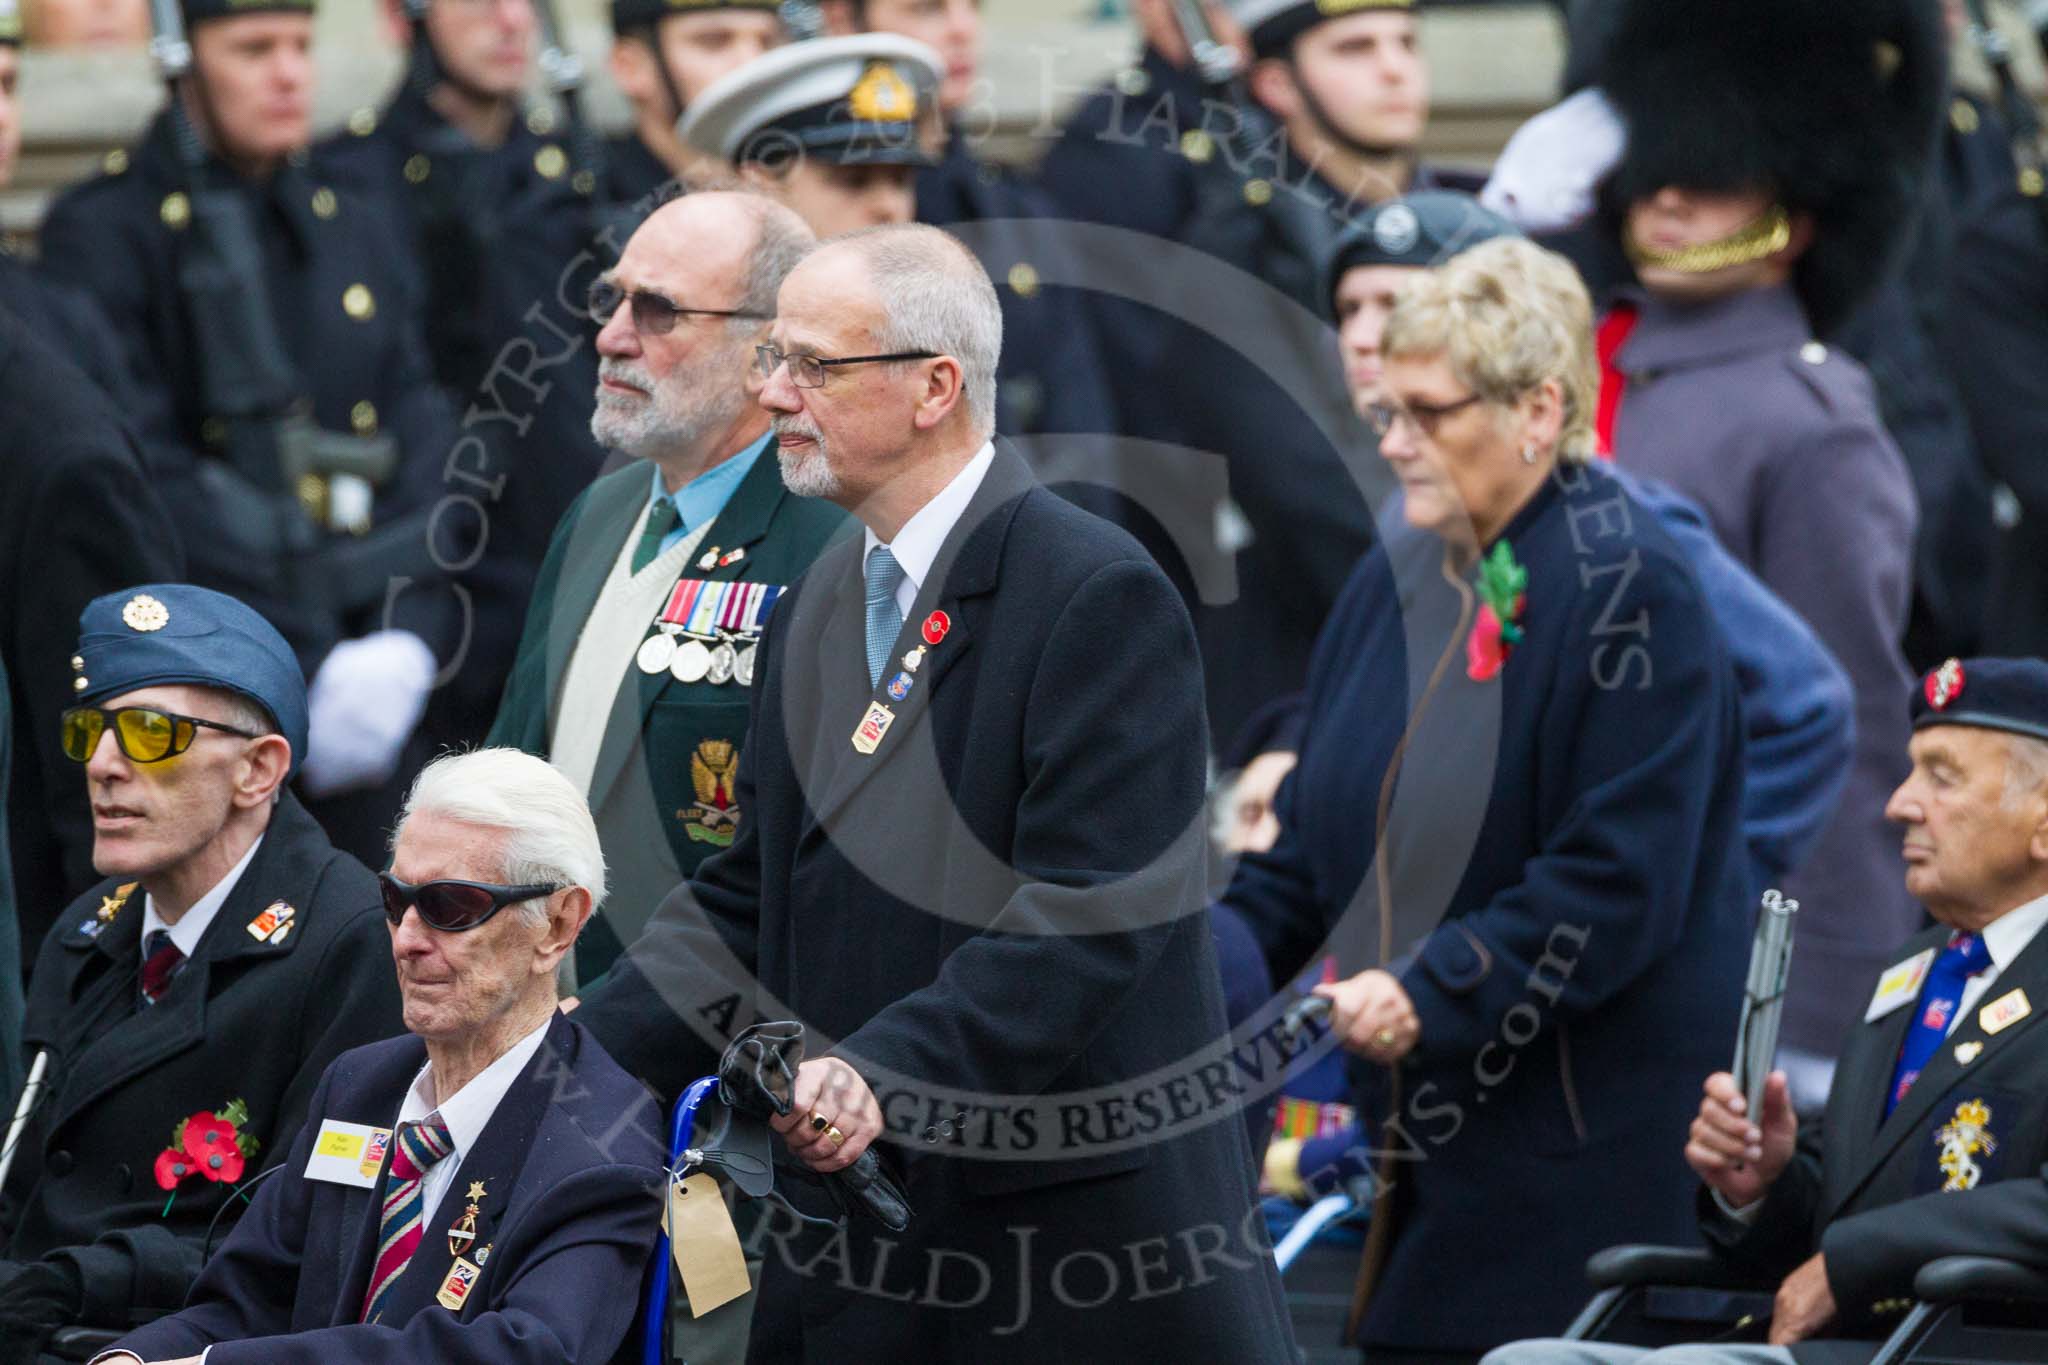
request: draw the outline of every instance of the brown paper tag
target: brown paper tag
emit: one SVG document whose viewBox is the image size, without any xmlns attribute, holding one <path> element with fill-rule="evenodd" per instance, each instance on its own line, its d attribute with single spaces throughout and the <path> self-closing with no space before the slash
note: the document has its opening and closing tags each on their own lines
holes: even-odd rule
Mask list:
<svg viewBox="0 0 2048 1365">
<path fill-rule="evenodd" d="M 749 1292 L 751 1286 L 741 1245 L 729 1211 L 715 1181 L 704 1173 L 690 1175 L 679 1185 L 670 1181 L 665 1217 L 674 1260 L 689 1300 L 693 1317 L 699 1317 Z"/>
</svg>

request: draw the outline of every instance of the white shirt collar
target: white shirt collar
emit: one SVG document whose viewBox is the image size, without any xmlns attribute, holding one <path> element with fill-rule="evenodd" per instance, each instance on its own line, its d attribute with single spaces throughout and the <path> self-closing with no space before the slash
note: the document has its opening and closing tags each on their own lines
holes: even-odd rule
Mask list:
<svg viewBox="0 0 2048 1365">
<path fill-rule="evenodd" d="M 2008 970 L 2013 962 L 2029 945 L 2048 920 L 2048 896 L 2042 896 L 2006 912 L 1983 929 L 1982 936 L 1991 959 L 2001 972 Z"/>
<path fill-rule="evenodd" d="M 940 549 L 981 484 L 994 460 L 993 442 L 986 442 L 952 480 L 904 524 L 888 547 L 906 576 L 898 590 L 897 599 L 905 615 L 930 573 Z M 881 541 L 871 528 L 866 531 L 862 564 Z"/>
<path fill-rule="evenodd" d="M 553 1016 L 522 1037 L 454 1094 L 437 1104 L 431 1061 L 423 1066 L 407 1094 L 398 1117 L 398 1123 L 420 1120 L 437 1111 L 450 1133 L 453 1146 L 449 1169 L 454 1170 L 481 1134 L 510 1087 L 540 1047 Z"/>
<path fill-rule="evenodd" d="M 144 912 L 141 928 L 141 941 L 146 944 L 152 932 L 166 930 L 172 942 L 187 959 L 192 957 L 211 922 L 234 888 L 260 847 L 264 836 L 259 835 L 242 857 L 227 874 L 194 903 L 175 924 L 167 924 L 157 910 L 152 897 L 145 893 Z"/>
</svg>

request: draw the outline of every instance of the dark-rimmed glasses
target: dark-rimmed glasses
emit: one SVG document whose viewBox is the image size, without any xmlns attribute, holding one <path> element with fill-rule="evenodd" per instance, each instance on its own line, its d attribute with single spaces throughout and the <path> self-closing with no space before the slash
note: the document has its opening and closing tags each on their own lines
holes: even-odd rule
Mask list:
<svg viewBox="0 0 2048 1365">
<path fill-rule="evenodd" d="M 462 932 L 479 927 L 506 906 L 548 895 L 564 888 L 555 884 L 504 885 L 452 879 L 437 879 L 414 885 L 402 881 L 385 871 L 379 877 L 386 917 L 394 928 L 400 925 L 408 908 L 417 908 L 423 922 L 432 928 L 446 932 Z"/>
<path fill-rule="evenodd" d="M 197 739 L 200 728 L 216 730 L 247 739 L 261 738 L 258 734 L 224 723 L 147 707 L 123 707 L 110 710 L 93 705 L 69 708 L 60 715 L 62 751 L 75 762 L 90 762 L 103 734 L 111 727 L 120 750 L 132 763 L 155 763 L 183 752 Z"/>
<path fill-rule="evenodd" d="M 633 325 L 642 334 L 659 336 L 671 334 L 682 316 L 691 315 L 764 319 L 770 315 L 746 310 L 692 308 L 678 305 L 661 294 L 646 290 L 626 290 L 611 280 L 599 279 L 592 282 L 587 295 L 588 311 L 593 320 L 601 326 L 609 322 L 622 302 L 630 301 Z"/>
<path fill-rule="evenodd" d="M 876 355 L 830 358 L 785 353 L 773 346 L 764 344 L 755 347 L 756 369 L 762 379 L 769 379 L 785 364 L 789 365 L 792 382 L 799 388 L 820 388 L 825 384 L 829 368 L 865 364 L 937 359 L 940 353 L 923 350 Z"/>
<path fill-rule="evenodd" d="M 1426 438 L 1434 439 L 1440 423 L 1449 417 L 1483 400 L 1483 395 L 1475 393 L 1449 404 L 1430 404 L 1412 401 L 1405 404 L 1380 402 L 1369 405 L 1365 410 L 1366 419 L 1377 436 L 1386 437 L 1397 423 L 1405 421 Z"/>
</svg>

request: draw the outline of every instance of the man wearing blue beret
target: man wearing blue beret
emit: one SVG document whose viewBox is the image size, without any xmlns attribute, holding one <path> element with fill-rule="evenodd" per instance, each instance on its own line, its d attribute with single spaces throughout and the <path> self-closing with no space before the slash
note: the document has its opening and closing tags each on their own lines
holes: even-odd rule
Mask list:
<svg viewBox="0 0 2048 1365">
<path fill-rule="evenodd" d="M 0 1360 L 34 1361 L 53 1328 L 71 1322 L 120 1327 L 179 1307 L 200 1265 L 211 1226 L 244 1186 L 289 1151 L 318 1077 L 338 1053 L 400 1031 L 398 998 L 374 875 L 332 844 L 285 787 L 307 742 L 307 691 L 294 653 L 274 628 L 238 600 L 186 584 L 151 584 L 98 597 L 83 612 L 62 736 L 65 754 L 85 767 L 100 882 L 63 912 L 36 959 L 24 1032 L 31 1057 L 45 1054 L 47 1074 L 0 1195 Z"/>
<path fill-rule="evenodd" d="M 2041 1174 L 2048 1152 L 2048 1057 L 2037 1029 L 2048 1010 L 2048 745 L 2048 663 L 2035 659 L 1950 660 L 1925 676 L 1915 694 L 1910 773 L 1886 803 L 1887 818 L 1902 827 L 1906 888 L 1938 922 L 1895 951 L 1843 1044 L 1824 1119 L 1795 1124 L 1782 1071 L 1769 1077 L 1760 1115 L 1751 1116 L 1729 1073 L 1710 1076 L 1683 1155 L 1704 1182 L 1697 1198 L 1701 1232 L 1722 1257 L 1778 1288 L 1767 1344 L 1677 1348 L 1660 1361 L 1866 1362 L 1912 1304 L 1915 1273 L 1943 1255 L 1985 1254 L 2041 1263 L 2048 1258 L 2048 1193 Z M 1639 1348 L 1581 1342 L 1529 1342 L 1499 1349 L 1485 1365 L 1541 1365 L 1634 1361 L 1647 1354 Z"/>
</svg>

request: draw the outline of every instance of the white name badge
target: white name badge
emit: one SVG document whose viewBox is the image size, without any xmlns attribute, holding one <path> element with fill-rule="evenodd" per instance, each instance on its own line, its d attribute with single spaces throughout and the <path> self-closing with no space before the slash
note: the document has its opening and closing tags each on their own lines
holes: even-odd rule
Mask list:
<svg viewBox="0 0 2048 1365">
<path fill-rule="evenodd" d="M 389 1150 L 392 1130 L 328 1119 L 322 1123 L 304 1173 L 305 1178 L 361 1188 L 374 1188 Z"/>
<path fill-rule="evenodd" d="M 1936 949 L 1930 946 L 1914 956 L 1887 969 L 1881 976 L 1864 1017 L 1865 1022 L 1874 1021 L 1916 1000 L 1928 972 L 1936 956 Z"/>
</svg>

